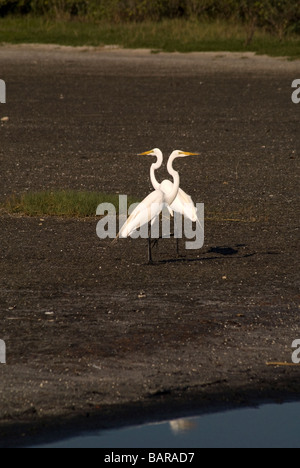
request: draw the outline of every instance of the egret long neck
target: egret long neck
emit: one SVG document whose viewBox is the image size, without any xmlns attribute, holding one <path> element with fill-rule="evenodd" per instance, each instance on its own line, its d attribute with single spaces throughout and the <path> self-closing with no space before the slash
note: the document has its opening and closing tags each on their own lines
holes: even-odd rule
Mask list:
<svg viewBox="0 0 300 468">
<path fill-rule="evenodd" d="M 176 197 L 178 193 L 180 181 L 179 173 L 173 169 L 173 163 L 177 156 L 179 155 L 173 155 L 172 153 L 168 161 L 167 168 L 168 172 L 173 178 L 173 188 L 171 192 L 167 195 L 166 196 L 166 202 L 170 205 L 172 204 Z"/>
<path fill-rule="evenodd" d="M 152 164 L 151 167 L 150 172 L 150 176 L 151 182 L 155 190 L 157 190 L 160 188 L 160 184 L 157 180 L 155 174 L 155 170 L 159 169 L 162 165 L 163 161 L 163 157 L 162 152 L 161 154 L 157 154 L 157 159 L 156 163 Z"/>
</svg>

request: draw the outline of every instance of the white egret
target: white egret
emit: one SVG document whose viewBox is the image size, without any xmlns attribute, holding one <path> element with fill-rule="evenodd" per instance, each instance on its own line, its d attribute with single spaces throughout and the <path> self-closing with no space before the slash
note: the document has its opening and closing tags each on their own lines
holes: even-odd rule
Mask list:
<svg viewBox="0 0 300 468">
<path fill-rule="evenodd" d="M 178 172 L 173 169 L 173 163 L 176 158 L 196 155 L 196 153 L 192 153 L 176 150 L 171 155 L 168 162 L 168 172 L 173 178 L 172 188 L 166 193 L 162 190 L 160 186 L 156 188 L 154 192 L 150 193 L 134 210 L 122 227 L 117 237 L 118 238 L 126 238 L 145 225 L 151 223 L 152 226 L 156 219 L 160 214 L 164 205 L 171 206 L 175 199 L 178 193 L 180 180 Z M 151 238 L 149 234 L 148 241 L 148 247 L 149 263 L 152 263 Z M 156 156 L 157 156 L 157 153 L 147 152 L 147 154 Z"/>
<path fill-rule="evenodd" d="M 200 224 L 197 214 L 197 209 L 193 202 L 192 198 L 187 194 L 180 188 L 174 201 L 169 205 L 167 207 L 172 217 L 175 211 L 176 212 L 189 219 L 193 222 L 197 222 Z M 159 169 L 162 165 L 163 161 L 163 155 L 160 149 L 156 148 L 141 154 L 142 155 L 149 155 L 156 156 L 157 161 L 151 165 L 150 172 L 150 176 L 151 182 L 154 188 L 161 190 L 164 194 L 170 193 L 173 187 L 173 183 L 169 180 L 165 180 L 161 183 L 158 182 L 155 175 L 155 170 Z M 167 169 L 171 176 L 172 166 L 173 160 L 171 160 L 172 153 L 170 157 L 168 162 Z M 177 239 L 177 253 L 179 253 L 179 249 L 178 238 Z M 192 154 L 196 155 L 195 153 Z"/>
</svg>

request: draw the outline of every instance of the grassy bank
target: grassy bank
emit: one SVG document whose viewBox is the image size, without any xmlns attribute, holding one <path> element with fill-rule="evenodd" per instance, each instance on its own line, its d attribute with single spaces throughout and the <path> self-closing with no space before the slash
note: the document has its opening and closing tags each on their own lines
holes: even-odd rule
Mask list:
<svg viewBox="0 0 300 468">
<path fill-rule="evenodd" d="M 98 205 L 102 203 L 112 203 L 118 211 L 119 209 L 119 196 L 106 194 L 95 192 L 64 190 L 48 191 L 26 193 L 22 195 L 12 195 L 3 203 L 1 207 L 4 212 L 11 214 L 17 214 L 29 216 L 48 216 L 71 217 L 95 217 Z M 136 202 L 136 199 L 128 199 L 129 205 Z"/>
<path fill-rule="evenodd" d="M 113 204 L 118 215 L 119 211 L 119 197 L 118 195 L 84 191 L 64 190 L 58 190 L 56 191 L 50 191 L 30 192 L 20 195 L 11 195 L 4 203 L 0 204 L 0 213 L 14 215 L 37 217 L 47 217 L 52 216 L 70 218 L 86 218 L 95 217 L 98 205 L 105 203 L 109 203 Z M 240 206 L 239 211 L 221 211 L 217 208 L 206 203 L 205 212 L 205 220 L 218 222 L 222 221 L 247 223 L 268 222 L 268 217 L 258 213 L 254 205 Z M 128 197 L 128 207 L 140 201 L 137 197 Z"/>
<path fill-rule="evenodd" d="M 204 51 L 223 51 L 242 52 L 251 51 L 261 54 L 266 54 L 274 56 L 287 56 L 293 58 L 300 58 L 300 44 L 299 35 L 290 34 L 282 40 L 262 29 L 257 30 L 250 45 L 246 46 L 247 32 L 241 23 L 231 21 L 219 20 L 203 22 L 189 19 L 166 19 L 159 22 L 147 21 L 139 23 L 127 23 L 117 24 L 105 22 L 91 22 L 75 20 L 56 20 L 48 18 L 27 16 L 21 17 L 12 17 L 0 18 L 0 43 L 11 43 L 15 44 L 24 43 L 56 44 L 74 46 L 93 46 L 116 45 L 126 48 L 147 48 L 154 51 L 181 52 Z"/>
</svg>

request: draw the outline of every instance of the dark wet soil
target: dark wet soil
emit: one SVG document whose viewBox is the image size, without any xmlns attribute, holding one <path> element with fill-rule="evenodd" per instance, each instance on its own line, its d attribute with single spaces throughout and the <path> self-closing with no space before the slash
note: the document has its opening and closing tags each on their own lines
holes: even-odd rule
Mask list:
<svg viewBox="0 0 300 468">
<path fill-rule="evenodd" d="M 205 245 L 201 251 L 191 251 L 177 259 L 174 239 L 162 240 L 154 251 L 155 265 L 147 266 L 146 240 L 123 240 L 115 245 L 96 237 L 97 218 L 85 220 L 9 216 L 3 213 L 0 218 L 0 339 L 6 340 L 8 365 L 0 365 L 0 446 L 16 444 L 47 429 L 93 418 L 99 428 L 171 414 L 175 411 L 245 403 L 251 399 L 286 398 L 298 396 L 300 389 L 300 367 L 268 366 L 267 362 L 291 362 L 292 342 L 299 337 L 299 186 L 299 108 L 291 100 L 291 82 L 297 77 L 295 63 L 276 61 L 264 66 L 263 60 L 197 55 L 156 55 L 120 52 L 81 52 L 2 48 L 0 73 L 7 85 L 7 104 L 0 107 L 0 117 L 8 116 L 10 121 L 1 123 L 0 163 L 1 167 L 0 202 L 13 193 L 45 189 L 88 189 L 143 197 L 150 192 L 149 175 L 150 160 L 136 157 L 137 153 L 158 146 L 167 154 L 176 148 L 201 153 L 201 157 L 175 164 L 181 175 L 181 186 L 198 202 L 205 202 Z"/>
</svg>

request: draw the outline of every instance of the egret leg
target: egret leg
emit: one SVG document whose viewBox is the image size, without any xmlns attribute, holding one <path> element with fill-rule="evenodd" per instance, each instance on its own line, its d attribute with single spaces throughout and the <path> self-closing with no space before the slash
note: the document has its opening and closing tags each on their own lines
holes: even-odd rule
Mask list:
<svg viewBox="0 0 300 468">
<path fill-rule="evenodd" d="M 177 236 L 176 241 L 176 247 L 177 257 L 181 256 L 180 255 L 179 246 L 179 239 Z"/>
<path fill-rule="evenodd" d="M 177 257 L 181 256 L 180 255 L 179 246 L 179 236 L 178 232 L 179 233 L 177 225 L 176 216 L 174 216 L 174 236 L 176 239 L 176 249 Z"/>
<path fill-rule="evenodd" d="M 151 233 L 151 228 L 149 224 L 148 235 L 148 263 L 149 265 L 153 264 L 152 254 L 152 250 Z"/>
<path fill-rule="evenodd" d="M 177 221 L 174 216 L 174 237 L 176 237 L 176 251 L 177 257 L 184 257 L 187 255 L 185 254 L 180 255 L 180 239 L 179 235 L 181 231 L 182 234 L 182 230 L 180 231 L 177 225 Z"/>
<path fill-rule="evenodd" d="M 158 242 L 160 238 L 156 239 L 155 238 L 152 242 L 152 247 L 158 247 Z"/>
</svg>

